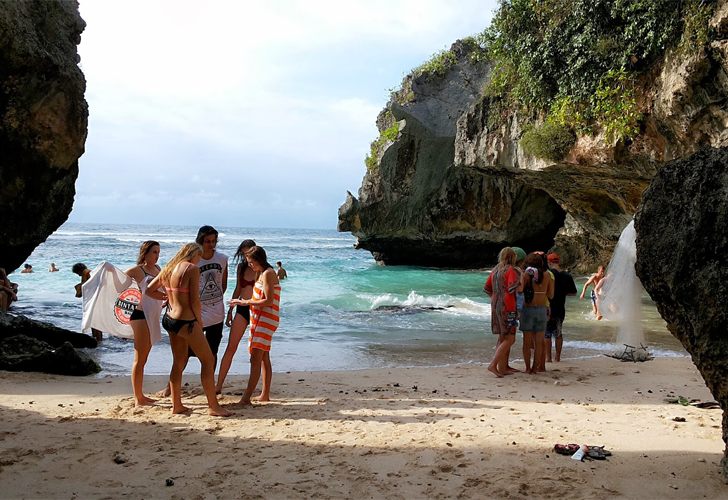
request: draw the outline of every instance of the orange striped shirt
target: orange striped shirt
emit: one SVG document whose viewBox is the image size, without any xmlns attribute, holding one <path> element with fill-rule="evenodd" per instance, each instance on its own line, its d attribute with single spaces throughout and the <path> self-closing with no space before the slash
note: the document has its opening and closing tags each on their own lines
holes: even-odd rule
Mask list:
<svg viewBox="0 0 728 500">
<path fill-rule="evenodd" d="M 249 353 L 254 348 L 270 351 L 271 340 L 274 332 L 276 331 L 279 325 L 280 309 L 280 299 L 281 287 L 279 283 L 274 285 L 274 299 L 272 304 L 261 308 L 251 305 L 250 308 L 251 317 L 249 339 Z M 262 300 L 266 298 L 262 282 L 256 281 L 253 292 L 252 300 Z"/>
</svg>

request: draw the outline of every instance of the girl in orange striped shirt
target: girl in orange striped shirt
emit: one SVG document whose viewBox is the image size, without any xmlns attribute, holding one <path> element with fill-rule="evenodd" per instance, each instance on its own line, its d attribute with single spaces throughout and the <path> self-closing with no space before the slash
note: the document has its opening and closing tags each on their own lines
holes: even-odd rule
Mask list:
<svg viewBox="0 0 728 500">
<path fill-rule="evenodd" d="M 272 378 L 272 369 L 269 355 L 272 337 L 279 324 L 279 308 L 281 287 L 275 271 L 268 262 L 265 250 L 257 245 L 245 252 L 245 257 L 250 267 L 256 272 L 261 273 L 254 287 L 252 299 L 236 299 L 229 302 L 230 306 L 249 305 L 251 314 L 249 340 L 249 352 L 251 356 L 251 365 L 250 376 L 245 393 L 236 407 L 242 407 L 251 404 L 251 399 L 257 401 L 269 401 Z M 251 398 L 261 375 L 262 370 L 263 380 L 261 395 L 256 398 Z"/>
</svg>

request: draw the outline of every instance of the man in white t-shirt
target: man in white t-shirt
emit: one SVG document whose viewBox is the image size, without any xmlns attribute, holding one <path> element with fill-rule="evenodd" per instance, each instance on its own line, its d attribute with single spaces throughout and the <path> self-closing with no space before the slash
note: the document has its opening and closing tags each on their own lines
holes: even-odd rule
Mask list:
<svg viewBox="0 0 728 500">
<path fill-rule="evenodd" d="M 203 247 L 202 258 L 197 265 L 200 271 L 199 292 L 201 305 L 202 323 L 203 331 L 217 363 L 218 349 L 222 339 L 222 334 L 225 318 L 224 294 L 227 288 L 228 270 L 228 257 L 220 252 L 216 251 L 216 246 L 218 239 L 218 231 L 208 225 L 200 227 L 195 241 Z M 194 356 L 190 348 L 189 355 Z"/>
</svg>

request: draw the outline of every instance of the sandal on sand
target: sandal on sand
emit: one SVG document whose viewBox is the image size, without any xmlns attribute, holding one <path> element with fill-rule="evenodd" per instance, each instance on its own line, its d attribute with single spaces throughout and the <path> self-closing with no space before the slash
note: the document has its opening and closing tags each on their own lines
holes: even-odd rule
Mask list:
<svg viewBox="0 0 728 500">
<path fill-rule="evenodd" d="M 720 406 L 718 402 L 714 401 L 707 401 L 709 402 L 704 402 L 692 403 L 690 404 L 698 408 L 705 409 L 716 409 L 720 408 Z"/>
<path fill-rule="evenodd" d="M 580 448 L 580 446 L 576 444 L 569 444 L 565 445 L 561 444 L 556 444 L 554 447 L 554 451 L 559 454 L 566 455 L 572 455 L 577 452 Z"/>
<path fill-rule="evenodd" d="M 587 445 L 588 449 L 586 455 L 598 460 L 603 460 L 607 457 L 612 455 L 611 451 L 604 449 L 604 446 L 597 446 Z"/>
</svg>

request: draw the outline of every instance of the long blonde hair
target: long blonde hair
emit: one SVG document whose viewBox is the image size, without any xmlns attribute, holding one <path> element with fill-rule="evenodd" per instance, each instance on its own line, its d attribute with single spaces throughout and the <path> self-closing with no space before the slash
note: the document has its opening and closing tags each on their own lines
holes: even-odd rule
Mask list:
<svg viewBox="0 0 728 500">
<path fill-rule="evenodd" d="M 504 247 L 500 252 L 498 256 L 498 263 L 494 270 L 498 270 L 505 269 L 509 266 L 514 266 L 517 258 L 515 251 L 510 247 Z"/>
<path fill-rule="evenodd" d="M 184 245 L 162 270 L 159 274 L 159 278 L 160 282 L 166 285 L 170 285 L 169 281 L 178 264 L 182 262 L 190 262 L 195 256 L 199 254 L 201 255 L 203 251 L 202 247 L 196 243 L 189 243 Z"/>
</svg>

